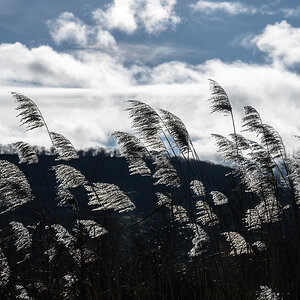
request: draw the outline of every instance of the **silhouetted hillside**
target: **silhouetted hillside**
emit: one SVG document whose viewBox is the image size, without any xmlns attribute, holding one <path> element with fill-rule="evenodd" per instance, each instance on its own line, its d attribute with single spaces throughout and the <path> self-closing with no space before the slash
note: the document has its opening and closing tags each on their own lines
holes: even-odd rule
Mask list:
<svg viewBox="0 0 300 300">
<path fill-rule="evenodd" d="M 125 159 L 117 155 L 113 156 L 112 152 L 98 151 L 91 149 L 88 151 L 79 151 L 80 158 L 66 163 L 71 166 L 82 172 L 90 182 L 112 183 L 116 185 L 127 194 L 136 206 L 136 214 L 141 216 L 146 215 L 155 208 L 156 199 L 155 192 L 161 191 L 162 187 L 158 186 L 154 189 L 153 186 L 154 180 L 149 177 L 144 177 L 137 175 L 129 176 L 128 165 Z M 68 209 L 57 206 L 58 202 L 56 198 L 56 185 L 55 174 L 51 167 L 62 163 L 55 161 L 55 155 L 48 155 L 52 152 L 45 152 L 48 154 L 39 154 L 40 163 L 31 165 L 23 164 L 18 164 L 18 156 L 13 154 L 1 154 L 0 159 L 9 161 L 19 166 L 26 176 L 30 183 L 37 201 L 40 201 L 42 206 L 46 202 L 49 210 L 60 218 L 64 218 L 68 213 Z M 173 163 L 177 169 L 184 185 L 184 178 L 189 177 L 189 181 L 193 180 L 199 172 L 204 175 L 203 182 L 208 190 L 218 190 L 225 193 L 230 193 L 230 187 L 233 185 L 231 177 L 224 176 L 232 170 L 221 165 L 217 165 L 207 162 L 202 162 L 200 168 L 196 166 L 196 162 L 190 162 L 191 167 L 197 174 L 191 174 L 188 170 L 187 164 L 182 160 L 179 162 L 174 160 Z M 85 194 L 82 190 L 78 189 L 72 191 L 78 197 L 79 203 L 83 209 L 86 204 Z M 180 190 L 172 192 L 180 204 L 182 196 Z M 28 219 L 31 219 L 31 209 L 25 209 L 28 214 Z M 26 219 L 26 214 L 22 208 L 22 217 Z M 1 222 L 5 222 L 6 215 L 1 218 Z M 148 162 L 150 169 L 152 163 Z M 15 213 L 19 213 L 17 209 Z"/>
</svg>

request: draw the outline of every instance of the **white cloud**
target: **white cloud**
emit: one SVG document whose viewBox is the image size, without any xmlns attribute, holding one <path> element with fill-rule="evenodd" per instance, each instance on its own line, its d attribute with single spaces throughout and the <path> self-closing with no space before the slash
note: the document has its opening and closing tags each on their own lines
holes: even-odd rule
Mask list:
<svg viewBox="0 0 300 300">
<path fill-rule="evenodd" d="M 223 12 L 231 15 L 248 14 L 253 14 L 257 13 L 257 9 L 253 8 L 255 7 L 245 5 L 239 2 L 227 2 L 205 1 L 201 0 L 196 3 L 197 4 L 192 4 L 191 7 L 195 12 L 200 12 L 206 15 L 213 15 L 217 12 Z"/>
<path fill-rule="evenodd" d="M 176 4 L 176 0 L 114 0 L 114 2 L 109 5 L 106 10 L 98 9 L 93 12 L 94 19 L 102 26 L 110 30 L 114 29 L 118 29 L 132 35 L 139 27 L 143 27 L 145 31 L 151 34 L 159 33 L 165 30 L 169 27 L 175 26 L 180 22 L 180 18 L 175 14 L 174 8 Z"/>
<path fill-rule="evenodd" d="M 149 0 L 144 2 L 145 8 L 141 10 L 140 16 L 139 17 L 145 28 L 147 32 L 152 33 L 158 33 L 166 30 L 168 26 L 176 26 L 180 22 L 180 18 L 174 14 L 176 13 L 173 10 L 176 3 L 176 0 Z"/>
<path fill-rule="evenodd" d="M 126 86 L 134 81 L 131 72 L 120 63 L 117 58 L 104 53 L 100 51 L 94 51 L 90 50 L 78 51 L 71 54 L 57 52 L 48 46 L 42 46 L 30 49 L 18 42 L 13 44 L 0 44 L 0 78 L 0 84 L 29 85 L 36 84 L 44 86 L 77 87 L 97 87 L 102 88 L 122 86 Z"/>
<path fill-rule="evenodd" d="M 47 22 L 50 30 L 50 34 L 53 39 L 58 45 L 64 42 L 74 42 L 80 45 L 87 45 L 88 41 L 88 37 L 90 33 L 89 27 L 84 24 L 81 20 L 74 16 L 74 14 L 70 12 L 63 12 L 58 18 Z"/>
<path fill-rule="evenodd" d="M 281 11 L 282 11 L 285 18 L 295 17 L 296 18 L 300 16 L 300 6 L 299 6 L 295 8 L 291 8 L 281 9 Z"/>
<path fill-rule="evenodd" d="M 63 43 L 73 43 L 81 47 L 89 47 L 112 48 L 116 48 L 116 42 L 114 38 L 111 33 L 105 30 L 98 26 L 90 26 L 84 23 L 71 12 L 63 12 L 55 19 L 47 21 L 48 26 L 50 34 L 55 43 L 59 45 Z"/>
<path fill-rule="evenodd" d="M 115 48 L 117 44 L 115 39 L 111 34 L 111 33 L 105 30 L 99 29 L 98 28 L 95 41 L 95 45 L 97 46 L 101 46 L 105 48 Z"/>
<path fill-rule="evenodd" d="M 114 0 L 114 2 L 108 7 L 106 11 L 102 10 L 103 9 L 98 9 L 93 12 L 94 19 L 98 21 L 102 26 L 106 27 L 111 30 L 117 28 L 128 33 L 132 33 L 137 29 L 137 25 L 134 14 L 135 14 L 134 7 L 134 0 Z"/>
<path fill-rule="evenodd" d="M 258 49 L 267 54 L 269 58 L 273 63 L 288 67 L 294 67 L 295 65 L 300 63 L 300 28 L 294 27 L 289 24 L 285 21 L 267 26 L 262 33 L 252 39 L 250 43 L 254 44 Z"/>
</svg>

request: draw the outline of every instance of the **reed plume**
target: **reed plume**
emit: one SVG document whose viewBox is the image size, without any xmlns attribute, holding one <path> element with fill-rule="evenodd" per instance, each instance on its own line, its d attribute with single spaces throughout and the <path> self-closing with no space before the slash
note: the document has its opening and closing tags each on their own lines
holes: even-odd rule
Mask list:
<svg viewBox="0 0 300 300">
<path fill-rule="evenodd" d="M 21 118 L 21 125 L 27 126 L 27 130 L 31 130 L 36 128 L 45 126 L 45 123 L 42 115 L 38 107 L 33 100 L 32 100 L 26 96 L 19 93 L 13 92 L 11 93 L 18 105 L 15 109 L 20 111 L 20 113 L 16 116 Z"/>
<path fill-rule="evenodd" d="M 29 183 L 27 179 L 21 170 L 15 165 L 5 160 L 0 160 L 0 207 L 5 209 L 0 214 L 4 214 L 5 213 L 13 210 L 24 204 L 29 202 L 33 200 L 32 190 Z"/>
<path fill-rule="evenodd" d="M 17 151 L 19 159 L 19 163 L 31 164 L 35 164 L 39 162 L 39 160 L 35 150 L 30 144 L 20 141 L 12 144 L 12 145 L 17 148 Z"/>
</svg>

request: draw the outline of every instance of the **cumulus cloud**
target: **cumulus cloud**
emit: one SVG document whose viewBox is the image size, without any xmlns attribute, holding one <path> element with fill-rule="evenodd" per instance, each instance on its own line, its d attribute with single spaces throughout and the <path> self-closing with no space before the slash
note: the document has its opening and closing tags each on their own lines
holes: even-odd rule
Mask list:
<svg viewBox="0 0 300 300">
<path fill-rule="evenodd" d="M 207 1 L 201 0 L 196 3 L 197 4 L 192 4 L 191 7 L 195 12 L 200 12 L 206 15 L 213 15 L 217 12 L 222 12 L 226 13 L 230 15 L 249 14 L 253 14 L 257 13 L 257 9 L 251 6 L 248 6 L 239 2 L 226 2 Z"/>
<path fill-rule="evenodd" d="M 110 30 L 114 29 L 118 29 L 132 35 L 140 26 L 145 29 L 145 31 L 151 34 L 156 34 L 165 30 L 169 27 L 175 26 L 180 22 L 180 18 L 176 14 L 174 8 L 176 4 L 176 0 L 114 0 L 114 2 L 109 5 L 106 10 L 98 9 L 93 12 L 94 19 L 102 26 Z"/>
<path fill-rule="evenodd" d="M 137 23 L 135 19 L 134 0 L 115 0 L 112 4 L 108 6 L 107 10 L 98 9 L 93 12 L 94 19 L 98 21 L 102 25 L 106 27 L 111 30 L 117 28 L 128 33 L 134 32 L 137 28 Z"/>
<path fill-rule="evenodd" d="M 88 42 L 88 37 L 90 33 L 89 27 L 84 24 L 81 20 L 74 16 L 74 14 L 70 12 L 64 12 L 56 19 L 47 21 L 50 30 L 50 34 L 53 39 L 58 45 L 64 42 L 74 42 L 80 45 L 86 45 Z"/>
<path fill-rule="evenodd" d="M 116 46 L 116 42 L 113 36 L 109 31 L 105 30 L 98 26 L 90 26 L 84 23 L 71 12 L 64 12 L 59 15 L 59 17 L 52 20 L 47 21 L 48 26 L 50 34 L 55 43 L 59 45 L 63 43 L 72 43 L 82 47 L 90 46 L 104 48 L 113 48 Z"/>
<path fill-rule="evenodd" d="M 272 62 L 287 67 L 292 67 L 300 63 L 300 28 L 292 26 L 285 21 L 279 23 L 278 22 L 273 25 L 269 25 L 264 29 L 262 33 L 254 37 L 250 42 L 253 46 L 253 44 L 261 51 L 265 53 Z"/>
</svg>

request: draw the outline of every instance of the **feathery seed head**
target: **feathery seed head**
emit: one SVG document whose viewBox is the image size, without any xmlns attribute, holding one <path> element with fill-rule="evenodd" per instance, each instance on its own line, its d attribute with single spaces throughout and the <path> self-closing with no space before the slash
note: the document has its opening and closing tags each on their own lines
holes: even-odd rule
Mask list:
<svg viewBox="0 0 300 300">
<path fill-rule="evenodd" d="M 128 100 L 127 102 L 131 105 L 126 109 L 129 113 L 129 115 L 132 120 L 132 127 L 134 131 L 138 134 L 146 146 L 157 150 L 158 151 L 166 151 L 165 145 L 161 140 L 159 135 L 161 131 L 160 117 L 157 113 L 152 107 L 145 103 L 137 100 Z"/>
<path fill-rule="evenodd" d="M 27 128 L 27 130 L 31 130 L 36 128 L 45 126 L 44 120 L 39 109 L 33 100 L 32 100 L 26 96 L 19 93 L 13 92 L 11 93 L 18 105 L 15 109 L 21 112 L 16 116 L 21 118 L 21 125 L 25 125 Z"/>
<path fill-rule="evenodd" d="M 232 107 L 228 97 L 224 89 L 215 81 L 211 79 L 209 79 L 210 88 L 211 94 L 211 98 L 207 101 L 209 101 L 211 105 L 212 113 L 216 112 L 220 112 L 225 114 L 226 115 L 231 113 L 232 111 Z"/>
<path fill-rule="evenodd" d="M 75 188 L 87 184 L 87 182 L 83 174 L 79 171 L 72 167 L 67 165 L 60 164 L 55 166 L 54 167 L 53 165 L 52 170 L 54 170 L 56 175 L 56 179 L 60 187 L 65 188 Z"/>
<path fill-rule="evenodd" d="M 108 233 L 108 231 L 96 222 L 92 220 L 77 220 L 77 224 L 78 226 L 82 226 L 89 236 L 91 239 L 97 238 L 103 235 Z"/>
<path fill-rule="evenodd" d="M 4 287 L 9 281 L 10 274 L 10 270 L 7 259 L 3 252 L 2 251 L 1 247 L 0 249 L 0 287 Z"/>
<path fill-rule="evenodd" d="M 210 194 L 212 195 L 213 201 L 215 205 L 222 205 L 228 203 L 228 200 L 226 196 L 222 193 L 218 191 L 211 191 Z"/>
<path fill-rule="evenodd" d="M 152 177 L 156 179 L 159 179 L 153 184 L 157 185 L 161 184 L 163 185 L 176 187 L 180 186 L 180 180 L 179 178 L 176 170 L 169 159 L 166 156 L 159 152 L 155 153 L 153 151 L 153 163 L 155 166 L 155 170 L 156 170 Z"/>
<path fill-rule="evenodd" d="M 182 153 L 187 153 L 189 150 L 189 141 L 190 139 L 189 134 L 184 124 L 180 118 L 170 112 L 166 110 L 161 109 L 159 110 L 161 113 L 161 117 L 167 130 L 171 136 L 175 143 L 175 147 L 176 145 Z"/>
<path fill-rule="evenodd" d="M 32 242 L 32 237 L 28 230 L 22 223 L 14 221 L 13 221 L 8 224 L 11 226 L 13 234 L 13 237 L 15 241 L 16 250 L 19 251 L 25 249 L 25 250 L 29 248 L 31 246 Z"/>
<path fill-rule="evenodd" d="M 145 146 L 141 142 L 138 138 L 131 134 L 124 132 L 116 131 L 111 134 L 116 140 L 120 148 L 121 155 L 125 157 L 129 165 L 129 171 L 131 176 L 137 174 L 143 176 L 150 176 L 151 172 L 143 159 L 149 155 L 149 154 Z"/>
<path fill-rule="evenodd" d="M 58 157 L 54 160 L 58 161 L 63 160 L 67 161 L 72 159 L 76 159 L 79 157 L 74 147 L 70 141 L 65 137 L 62 135 L 58 133 L 52 132 L 50 132 L 51 139 L 54 145 L 55 151 L 58 155 Z"/>
<path fill-rule="evenodd" d="M 198 196 L 205 196 L 206 194 L 205 188 L 202 182 L 198 180 L 195 180 L 191 181 L 190 185 L 190 189 Z"/>
<path fill-rule="evenodd" d="M 30 185 L 22 171 L 15 165 L 5 160 L 0 160 L 0 207 L 6 208 L 0 214 L 13 210 L 18 207 L 32 200 L 33 197 Z"/>
<path fill-rule="evenodd" d="M 203 200 L 200 200 L 196 202 L 197 216 L 197 222 L 199 222 L 203 225 L 213 226 L 219 223 L 219 220 L 217 216 L 212 210 L 208 203 Z"/>
<path fill-rule="evenodd" d="M 115 185 L 106 183 L 95 183 L 91 186 L 85 185 L 85 188 L 88 193 L 89 199 L 89 205 L 97 205 L 98 207 L 93 209 L 93 211 L 106 210 L 112 210 L 120 212 L 120 213 L 132 211 L 136 207 L 131 201 L 128 196 Z"/>
<path fill-rule="evenodd" d="M 194 236 L 192 240 L 193 245 L 194 245 L 192 249 L 189 252 L 189 256 L 191 257 L 195 257 L 199 256 L 205 252 L 207 248 L 209 241 L 209 237 L 207 233 L 202 229 L 200 225 L 192 223 L 188 224 L 187 223 L 187 227 L 192 229 L 194 234 Z"/>
<path fill-rule="evenodd" d="M 20 165 L 22 163 L 33 164 L 38 163 L 39 160 L 35 150 L 34 149 L 30 144 L 21 141 L 11 144 L 17 148 L 17 149 L 19 160 Z"/>
<path fill-rule="evenodd" d="M 242 254 L 253 254 L 253 252 L 250 246 L 246 241 L 244 237 L 240 234 L 236 232 L 226 232 L 222 233 L 226 238 L 226 240 L 230 243 L 231 247 L 231 250 L 230 255 L 234 256 Z"/>
</svg>

